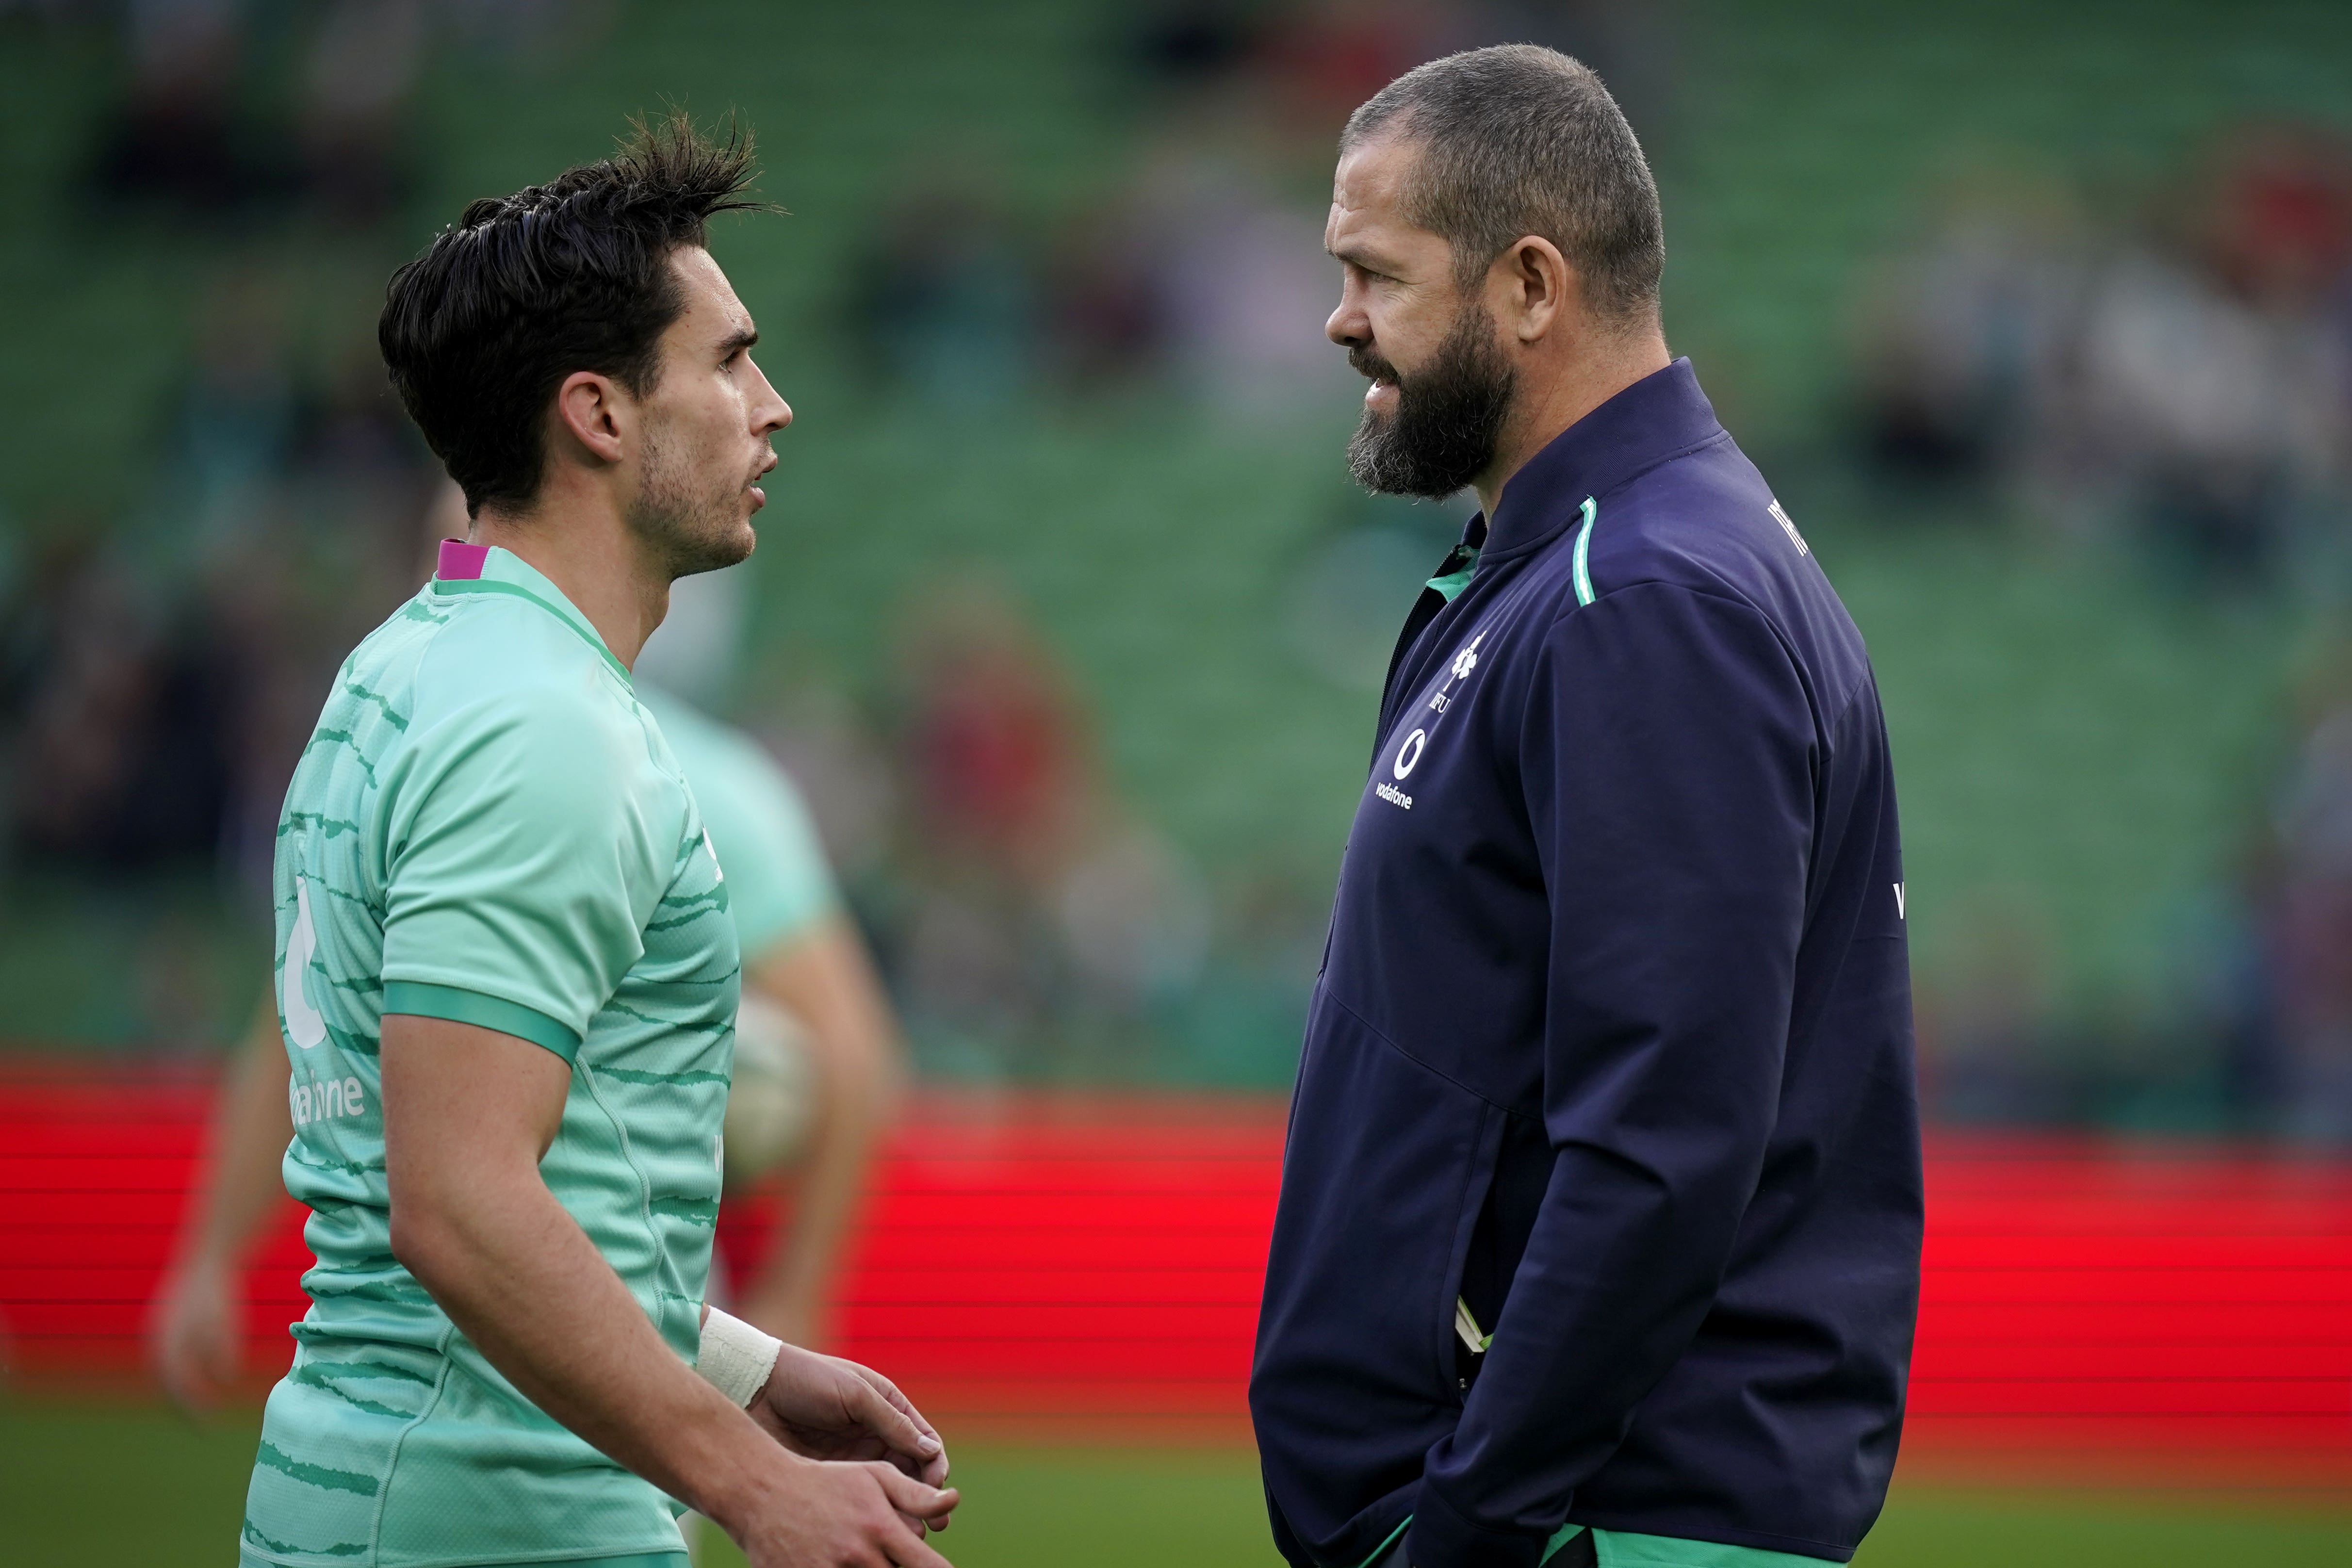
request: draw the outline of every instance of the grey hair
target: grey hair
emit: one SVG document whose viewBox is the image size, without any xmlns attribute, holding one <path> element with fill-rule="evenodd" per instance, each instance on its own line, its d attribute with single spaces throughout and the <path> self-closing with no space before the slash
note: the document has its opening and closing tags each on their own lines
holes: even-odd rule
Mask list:
<svg viewBox="0 0 2352 1568">
<path fill-rule="evenodd" d="M 1522 237 L 1538 236 L 1553 243 L 1578 273 L 1587 307 L 1612 324 L 1630 325 L 1654 318 L 1664 259 L 1662 216 L 1654 181 L 1633 131 L 1596 72 L 1576 59 L 1540 46 L 1519 43 L 1469 50 L 1428 62 L 1391 82 L 1353 112 L 1341 136 L 1341 154 L 1391 130 L 1420 147 L 1403 192 L 1404 216 L 1449 242 L 1460 287 L 1473 289 L 1496 258 Z"/>
</svg>

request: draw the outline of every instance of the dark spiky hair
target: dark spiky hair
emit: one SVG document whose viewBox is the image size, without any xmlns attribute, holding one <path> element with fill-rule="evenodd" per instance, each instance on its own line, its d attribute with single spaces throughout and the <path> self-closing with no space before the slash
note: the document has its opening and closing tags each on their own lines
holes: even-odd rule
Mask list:
<svg viewBox="0 0 2352 1568">
<path fill-rule="evenodd" d="M 668 259 L 677 248 L 706 245 L 708 220 L 716 214 L 766 206 L 747 194 L 754 171 L 751 137 L 730 121 L 721 140 L 704 136 L 681 111 L 656 120 L 636 120 L 616 156 L 568 169 L 549 183 L 468 204 L 459 221 L 393 276 L 379 324 L 379 346 L 404 405 L 476 512 L 485 504 L 525 509 L 536 496 L 545 458 L 544 421 L 550 400 L 565 377 L 581 370 L 609 375 L 640 396 L 659 380 L 659 338 L 685 306 Z"/>
</svg>

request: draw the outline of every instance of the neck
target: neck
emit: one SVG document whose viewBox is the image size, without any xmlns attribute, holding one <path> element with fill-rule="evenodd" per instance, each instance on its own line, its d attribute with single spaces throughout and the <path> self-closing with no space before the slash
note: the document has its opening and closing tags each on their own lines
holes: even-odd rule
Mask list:
<svg viewBox="0 0 2352 1568">
<path fill-rule="evenodd" d="M 1672 363 L 1660 328 L 1652 324 L 1619 338 L 1588 342 L 1528 379 L 1523 374 L 1521 390 L 1497 445 L 1496 461 L 1473 482 L 1486 517 L 1494 519 L 1508 479 L 1552 440 L 1617 394 Z"/>
<path fill-rule="evenodd" d="M 616 659 L 632 669 L 644 644 L 667 613 L 670 584 L 668 573 L 645 551 L 618 508 L 601 493 L 564 495 L 543 492 L 526 511 L 483 507 L 468 531 L 469 542 L 506 548 L 548 578 L 589 621 Z"/>
</svg>

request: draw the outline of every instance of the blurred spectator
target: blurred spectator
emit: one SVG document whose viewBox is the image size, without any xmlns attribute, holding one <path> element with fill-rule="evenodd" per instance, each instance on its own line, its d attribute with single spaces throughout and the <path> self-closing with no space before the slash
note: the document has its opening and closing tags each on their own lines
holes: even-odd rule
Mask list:
<svg viewBox="0 0 2352 1568">
<path fill-rule="evenodd" d="M 2271 884 L 2268 924 L 2276 1057 L 2258 1077 L 2280 1131 L 2302 1138 L 2352 1143 L 2352 697 L 2339 690 L 2305 736 L 2273 811 L 2277 867 Z"/>
<path fill-rule="evenodd" d="M 971 582 L 938 584 L 912 602 L 903 651 L 904 710 L 899 739 L 908 815 L 904 905 L 893 933 L 897 967 L 910 1016 L 1001 1053 L 1051 1054 L 1094 1030 L 1093 1021 L 1134 1020 L 1153 1005 L 1181 994 L 1198 977 L 1211 938 L 1208 901 L 1197 872 L 1181 854 L 1118 803 L 1096 757 L 1090 726 L 1072 685 L 1043 641 L 1000 593 Z"/>
<path fill-rule="evenodd" d="M 1422 62 L 1454 51 L 1503 42 L 1538 42 L 1566 51 L 1600 71 L 1639 133 L 1646 137 L 1664 121 L 1672 93 L 1677 6 L 1666 0 L 1318 0 L 1289 5 L 1250 5 L 1238 0 L 1178 0 L 1139 17 L 1126 37 L 1126 53 L 1146 79 L 1168 90 L 1195 91 L 1245 75 L 1256 77 L 1255 90 L 1282 98 L 1284 117 L 1317 145 L 1328 148 L 1348 114 L 1388 81 Z"/>
<path fill-rule="evenodd" d="M 215 847 L 229 785 L 225 719 L 229 694 L 225 673 L 198 639 L 178 635 L 99 538 L 76 530 L 55 536 L 37 553 L 7 613 L 20 664 L 6 721 L 14 841 L 32 859 L 111 872 L 141 870 L 208 857 Z"/>
<path fill-rule="evenodd" d="M 1029 390 L 1035 368 L 1039 336 L 1034 269 L 1002 212 L 988 198 L 984 181 L 931 182 L 893 204 L 855 259 L 846 319 L 858 364 L 880 384 L 939 407 L 971 410 L 995 406 Z"/>
<path fill-rule="evenodd" d="M 140 551 L 164 583 L 183 582 L 198 562 L 250 541 L 268 521 L 268 497 L 291 463 L 299 411 L 283 279 L 263 266 L 249 263 L 228 266 L 213 281 L 198 308 L 194 355 L 164 415 L 164 464 L 141 523 Z"/>
<path fill-rule="evenodd" d="M 1860 363 L 1869 439 L 1877 456 L 1898 468 L 1932 477 L 1968 476 L 2019 460 L 2037 409 L 2050 399 L 2061 353 L 2084 287 L 2078 220 L 2063 194 L 2046 186 L 1981 172 L 1958 183 L 1944 197 L 1925 237 L 1888 265 L 1864 294 Z"/>
<path fill-rule="evenodd" d="M 406 193 L 406 111 L 421 69 L 425 20 L 422 0 L 334 0 L 324 8 L 299 69 L 297 125 L 304 185 L 314 205 L 331 216 L 355 224 L 372 223 L 391 214 Z"/>
<path fill-rule="evenodd" d="M 214 217 L 299 200 L 331 219 L 354 226 L 372 225 L 394 213 L 412 184 L 410 130 L 414 100 L 435 30 L 509 54 L 531 54 L 598 36 L 612 8 L 599 0 L 326 0 L 289 7 L 246 0 L 129 0 L 121 21 L 126 79 L 121 101 L 102 131 L 89 177 L 94 194 L 114 201 L 157 201 L 195 216 Z M 291 80 L 262 79 L 283 68 Z"/>
<path fill-rule="evenodd" d="M 887 879 L 893 826 L 900 814 L 902 791 L 890 750 L 840 681 L 808 679 L 804 673 L 797 679 L 781 677 L 761 684 L 773 694 L 750 726 L 799 784 L 827 854 L 855 903 L 878 879 Z"/>
<path fill-rule="evenodd" d="M 2201 582 L 2246 584 L 2273 580 L 2315 527 L 2340 532 L 2352 464 L 2352 157 L 2338 139 L 2309 128 L 2270 127 L 2231 133 L 2146 231 L 2092 240 L 2069 204 L 2041 186 L 1981 180 L 1961 188 L 1922 244 L 1894 265 L 1868 299 L 1861 359 L 1869 438 L 1880 456 L 1929 477 L 1989 476 L 2001 480 L 2071 531 L 2116 522 Z"/>
<path fill-rule="evenodd" d="M 1139 383 L 1160 374 L 1171 333 L 1164 302 L 1155 288 L 1149 251 L 1132 215 L 1117 207 L 1087 214 L 1064 232 L 1045 276 L 1050 353 L 1055 374 L 1080 393 L 1091 393 L 1105 386 Z"/>
<path fill-rule="evenodd" d="M 1160 7 L 1133 18 L 1124 43 L 1131 61 L 1148 80 L 1179 89 L 1222 79 L 1244 60 L 1257 41 L 1262 24 L 1255 8 L 1237 0 L 1187 0 Z"/>
<path fill-rule="evenodd" d="M 245 7 L 240 0 L 129 0 L 123 23 L 129 79 L 118 119 L 105 132 L 93 180 L 100 194 L 119 198 L 160 198 L 202 213 L 219 213 L 265 192 L 272 178 L 237 132 L 236 94 L 245 52 Z"/>
<path fill-rule="evenodd" d="M 935 584 L 915 600 L 902 652 L 910 703 L 903 740 L 918 831 L 928 853 L 953 874 L 971 869 L 1028 887 L 1045 887 L 1068 865 L 1102 809 L 1088 725 L 1065 672 L 1042 640 L 1003 595 L 974 582 Z"/>
<path fill-rule="evenodd" d="M 2031 1124 L 2058 1121 L 2080 1110 L 2065 1075 L 2070 1065 L 2050 1021 L 2057 1015 L 2051 957 L 2057 947 L 2043 914 L 2019 889 L 1982 893 L 1949 912 L 1954 932 L 1952 950 L 1938 968 L 1939 983 L 1922 983 L 1918 998 L 1919 1067 L 1924 1103 L 1933 1118 L 1948 1122 Z"/>
<path fill-rule="evenodd" d="M 1336 299 L 1335 271 L 1321 249 L 1333 145 L 1349 112 L 1388 81 L 1428 58 L 1487 43 L 1529 39 L 1557 45 L 1636 82 L 1631 99 L 1658 105 L 1670 75 L 1668 11 L 1610 0 L 1559 5 L 1445 3 L 1442 0 L 1328 0 L 1295 5 L 1244 6 L 1213 0 L 1189 0 L 1149 13 L 1128 36 L 1128 59 L 1154 88 L 1158 122 L 1126 194 L 1075 226 L 1053 274 L 1052 337 L 1058 366 L 1084 388 L 1108 380 L 1166 375 L 1210 409 L 1251 421 L 1350 398 L 1359 388 L 1320 330 Z"/>
<path fill-rule="evenodd" d="M 392 400 L 371 345 L 352 344 L 321 384 L 297 371 L 275 277 L 256 268 L 227 270 L 207 294 L 191 362 L 163 412 L 160 474 L 133 515 L 116 527 L 84 521 L 52 542 L 24 575 L 22 616 L 12 616 L 23 693 L 11 716 L 14 838 L 29 854 L 58 863 L 123 872 L 209 864 L 252 888 L 265 879 L 284 787 L 340 658 L 409 591 L 414 530 L 429 496 L 430 463 Z"/>
<path fill-rule="evenodd" d="M 2344 290 L 2352 253 L 2352 164 L 2341 145 L 2313 132 L 2259 130 L 2227 140 L 2189 201 L 2177 239 L 2126 250 L 2095 283 L 2081 333 L 2079 422 L 2093 457 L 2092 484 L 2105 481 L 2190 568 L 2243 581 L 2273 574 L 2304 510 L 2342 486 L 2352 436 L 2352 369 Z"/>
<path fill-rule="evenodd" d="M 1251 149 L 1170 146 L 1146 168 L 1133 197 L 1131 223 L 1164 338 L 1163 358 L 1181 384 L 1211 408 L 1245 419 L 1296 410 L 1303 393 L 1334 402 L 1346 395 L 1351 377 L 1321 332 L 1334 296 L 1332 266 L 1321 252 L 1322 213 L 1283 196 L 1272 171 L 1249 156 Z"/>
</svg>

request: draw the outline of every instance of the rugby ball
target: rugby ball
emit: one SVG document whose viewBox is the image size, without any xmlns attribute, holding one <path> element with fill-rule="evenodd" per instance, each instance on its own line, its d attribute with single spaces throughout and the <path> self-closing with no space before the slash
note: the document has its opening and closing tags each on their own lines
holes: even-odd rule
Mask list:
<svg viewBox="0 0 2352 1568">
<path fill-rule="evenodd" d="M 742 995 L 737 1020 L 732 1082 L 724 1118 L 720 1163 L 727 1187 L 747 1187 L 791 1163 L 804 1151 L 815 1121 L 817 1082 L 810 1039 L 804 1025 L 789 1010 L 748 990 Z"/>
</svg>

